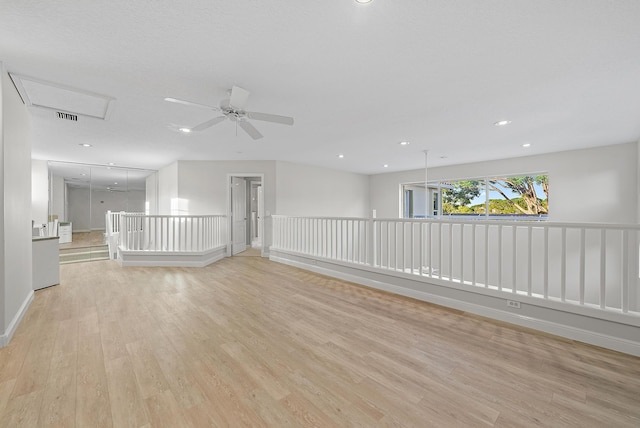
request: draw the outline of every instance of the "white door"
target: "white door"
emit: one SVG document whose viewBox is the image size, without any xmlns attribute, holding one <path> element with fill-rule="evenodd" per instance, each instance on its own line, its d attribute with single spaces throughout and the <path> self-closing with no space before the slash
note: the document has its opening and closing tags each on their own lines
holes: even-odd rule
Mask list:
<svg viewBox="0 0 640 428">
<path fill-rule="evenodd" d="M 238 177 L 231 177 L 231 202 L 232 210 L 231 214 L 232 220 L 232 256 L 246 250 L 246 183 L 245 179 Z"/>
</svg>

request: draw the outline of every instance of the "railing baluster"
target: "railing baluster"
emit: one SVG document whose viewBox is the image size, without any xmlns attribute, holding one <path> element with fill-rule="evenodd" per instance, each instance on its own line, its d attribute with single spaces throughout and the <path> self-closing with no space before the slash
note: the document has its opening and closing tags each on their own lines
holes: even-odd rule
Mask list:
<svg viewBox="0 0 640 428">
<path fill-rule="evenodd" d="M 604 309 L 606 305 L 606 229 L 603 228 L 601 231 L 600 248 L 600 275 L 599 300 L 600 308 Z"/>
<path fill-rule="evenodd" d="M 497 273 L 498 279 L 497 277 L 498 290 L 502 292 L 503 284 L 503 262 L 502 264 L 503 258 L 503 226 L 498 224 L 498 236 L 497 238 L 498 244 L 497 261 Z"/>
<path fill-rule="evenodd" d="M 517 229 L 516 225 L 513 225 L 512 228 L 512 268 L 512 293 L 517 293 Z"/>
<path fill-rule="evenodd" d="M 426 249 L 427 253 L 426 260 L 428 264 L 427 268 L 428 276 L 431 277 L 433 276 L 433 266 L 432 255 L 433 251 L 432 246 L 433 238 L 432 236 L 433 232 L 432 227 L 432 223 L 427 223 L 427 230 Z"/>
<path fill-rule="evenodd" d="M 449 251 L 448 270 L 449 268 L 448 277 L 450 282 L 453 281 L 453 229 L 454 225 L 453 223 L 449 223 Z"/>
<path fill-rule="evenodd" d="M 630 256 L 629 251 L 629 231 L 624 229 L 622 239 L 622 278 L 621 301 L 621 307 L 623 313 L 627 313 L 629 309 L 629 290 L 630 286 L 629 263 Z M 633 261 L 637 264 L 637 259 Z M 633 282 L 637 284 L 637 279 Z"/>
<path fill-rule="evenodd" d="M 424 247 L 425 242 L 424 235 L 424 225 L 426 225 L 422 222 L 418 224 L 419 232 L 419 243 L 418 274 L 423 277 L 424 271 L 423 273 Z"/>
<path fill-rule="evenodd" d="M 489 224 L 484 224 L 484 242 L 485 246 L 484 267 L 484 288 L 489 288 Z M 501 258 L 499 255 L 499 261 Z"/>
<path fill-rule="evenodd" d="M 472 224 L 472 235 L 471 254 L 472 274 L 471 281 L 473 286 L 476 286 L 476 258 L 477 260 L 476 253 L 476 223 Z"/>
<path fill-rule="evenodd" d="M 351 262 L 355 262 L 356 258 L 356 249 L 355 236 L 356 238 L 355 229 L 355 224 L 354 220 L 350 220 L 351 232 Z"/>
<path fill-rule="evenodd" d="M 548 297 L 549 279 L 549 240 L 548 241 L 549 233 L 549 227 L 545 226 L 544 229 L 544 242 L 543 240 L 544 254 L 543 265 L 544 283 L 543 287 L 544 289 L 543 294 L 545 299 L 549 298 Z"/>
<path fill-rule="evenodd" d="M 401 259 L 400 257 L 401 263 L 400 270 L 405 273 L 406 265 L 406 251 L 405 233 L 406 223 L 401 221 L 399 223 L 401 230 L 400 240 L 401 250 Z M 397 232 L 397 227 L 396 230 Z"/>
<path fill-rule="evenodd" d="M 528 266 L 527 270 L 528 274 L 527 281 L 527 293 L 530 297 L 532 294 L 532 250 L 533 247 L 532 242 L 532 226 L 528 226 L 528 255 L 527 253 L 528 259 Z"/>
<path fill-rule="evenodd" d="M 562 226 L 561 233 L 561 291 L 561 301 L 565 303 L 566 297 L 566 228 Z"/>
<path fill-rule="evenodd" d="M 464 224 L 461 223 L 460 226 L 460 284 L 463 285 L 464 283 Z"/>
<path fill-rule="evenodd" d="M 438 277 L 440 279 L 442 279 L 442 249 L 443 245 L 442 232 L 442 222 L 439 222 L 438 225 L 438 260 L 439 264 Z"/>
<path fill-rule="evenodd" d="M 586 237 L 584 228 L 580 228 L 580 262 L 579 269 L 579 300 L 581 305 L 584 305 L 585 301 L 585 250 L 586 244 L 585 239 Z"/>
</svg>

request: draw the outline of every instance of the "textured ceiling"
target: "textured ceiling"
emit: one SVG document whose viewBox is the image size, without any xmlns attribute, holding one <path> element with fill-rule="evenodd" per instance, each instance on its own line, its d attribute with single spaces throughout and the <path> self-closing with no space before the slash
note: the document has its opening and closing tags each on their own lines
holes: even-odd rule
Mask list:
<svg viewBox="0 0 640 428">
<path fill-rule="evenodd" d="M 284 160 L 364 173 L 420 168 L 424 165 L 423 150 L 429 150 L 430 166 L 462 163 L 637 141 L 640 131 L 640 0 L 532 0 L 528 1 L 496 0 L 376 0 L 363 6 L 352 0 L 303 1 L 211 0 L 14 1 L 0 0 L 0 58 L 8 71 L 116 98 L 108 121 L 81 117 L 77 123 L 57 119 L 52 111 L 33 108 L 33 158 L 158 169 L 178 159 L 247 159 Z M 217 106 L 233 84 L 251 91 L 246 109 L 295 117 L 294 127 L 253 121 L 265 138 L 254 141 L 228 121 L 197 134 L 185 135 L 175 131 L 180 126 L 192 126 L 216 116 L 216 112 L 165 102 L 167 96 Z M 493 123 L 504 118 L 513 121 L 506 127 L 494 127 Z M 398 146 L 403 139 L 412 142 L 408 147 Z M 86 142 L 94 145 L 86 150 L 78 145 Z"/>
</svg>

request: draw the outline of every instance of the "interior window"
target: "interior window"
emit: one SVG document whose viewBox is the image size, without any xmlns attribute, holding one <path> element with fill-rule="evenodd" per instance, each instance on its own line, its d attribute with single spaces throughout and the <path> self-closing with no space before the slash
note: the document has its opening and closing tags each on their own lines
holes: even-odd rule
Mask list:
<svg viewBox="0 0 640 428">
<path fill-rule="evenodd" d="M 548 218 L 549 208 L 549 185 L 548 174 L 537 174 L 487 177 L 475 179 L 452 180 L 424 183 L 410 183 L 402 185 L 403 213 L 403 218 L 431 218 L 454 217 L 485 219 L 505 219 L 509 220 L 528 219 L 544 220 Z"/>
</svg>

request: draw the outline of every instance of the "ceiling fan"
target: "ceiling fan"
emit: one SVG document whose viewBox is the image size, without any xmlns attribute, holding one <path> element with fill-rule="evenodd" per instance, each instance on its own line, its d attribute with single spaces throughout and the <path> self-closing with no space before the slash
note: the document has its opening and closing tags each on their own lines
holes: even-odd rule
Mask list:
<svg viewBox="0 0 640 428">
<path fill-rule="evenodd" d="M 180 128 L 182 132 L 201 131 L 218 124 L 227 119 L 233 121 L 254 140 L 264 137 L 247 119 L 257 120 L 288 125 L 293 125 L 294 121 L 292 117 L 256 112 L 245 111 L 244 108 L 249 96 L 250 92 L 237 86 L 233 86 L 230 92 L 230 98 L 221 102 L 219 107 L 210 106 L 174 98 L 165 98 L 166 101 L 179 104 L 209 109 L 215 111 L 219 111 L 222 115 L 190 128 Z"/>
</svg>

